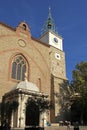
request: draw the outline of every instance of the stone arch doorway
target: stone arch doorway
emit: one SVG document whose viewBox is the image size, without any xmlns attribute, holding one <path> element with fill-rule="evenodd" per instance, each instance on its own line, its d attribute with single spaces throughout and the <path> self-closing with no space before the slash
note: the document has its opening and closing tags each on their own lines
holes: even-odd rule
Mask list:
<svg viewBox="0 0 87 130">
<path fill-rule="evenodd" d="M 35 102 L 30 101 L 30 103 L 29 101 L 26 107 L 26 126 L 39 126 L 39 109 L 37 105 L 36 106 Z"/>
</svg>

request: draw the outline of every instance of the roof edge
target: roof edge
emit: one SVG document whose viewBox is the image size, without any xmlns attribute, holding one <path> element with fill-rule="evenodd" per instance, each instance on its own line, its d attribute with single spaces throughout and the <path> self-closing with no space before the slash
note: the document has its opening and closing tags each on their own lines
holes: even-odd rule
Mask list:
<svg viewBox="0 0 87 130">
<path fill-rule="evenodd" d="M 16 28 L 11 27 L 11 26 L 6 24 L 2 22 L 0 22 L 1 25 L 6 27 L 14 31 L 16 31 Z"/>
</svg>

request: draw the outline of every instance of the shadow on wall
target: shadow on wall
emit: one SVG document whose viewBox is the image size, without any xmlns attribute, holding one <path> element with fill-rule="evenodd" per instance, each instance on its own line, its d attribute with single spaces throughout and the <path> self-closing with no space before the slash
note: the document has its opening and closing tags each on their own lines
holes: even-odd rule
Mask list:
<svg viewBox="0 0 87 130">
<path fill-rule="evenodd" d="M 71 106 L 70 101 L 71 91 L 69 87 L 69 84 L 67 80 L 64 80 L 63 83 L 59 84 L 60 88 L 59 89 L 59 93 L 55 93 L 56 101 L 56 102 L 60 107 L 58 117 L 57 115 L 55 120 L 57 121 L 55 122 L 64 121 L 62 122 L 66 121 L 70 121 L 71 119 Z"/>
</svg>

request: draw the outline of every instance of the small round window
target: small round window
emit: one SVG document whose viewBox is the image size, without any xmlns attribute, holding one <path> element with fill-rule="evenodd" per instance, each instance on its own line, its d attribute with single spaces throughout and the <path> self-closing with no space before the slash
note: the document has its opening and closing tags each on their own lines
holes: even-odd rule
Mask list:
<svg viewBox="0 0 87 130">
<path fill-rule="evenodd" d="M 55 54 L 55 58 L 59 60 L 60 58 L 60 54 L 56 53 Z"/>
</svg>

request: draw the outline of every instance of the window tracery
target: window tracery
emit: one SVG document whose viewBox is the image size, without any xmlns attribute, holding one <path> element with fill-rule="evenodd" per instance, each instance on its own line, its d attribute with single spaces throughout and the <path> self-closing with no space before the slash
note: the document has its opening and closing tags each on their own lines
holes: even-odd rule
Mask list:
<svg viewBox="0 0 87 130">
<path fill-rule="evenodd" d="M 27 62 L 23 56 L 22 55 L 19 55 L 15 56 L 12 62 L 12 69 L 11 78 L 13 79 L 20 80 L 24 81 L 25 77 L 25 74 L 27 70 Z"/>
</svg>

